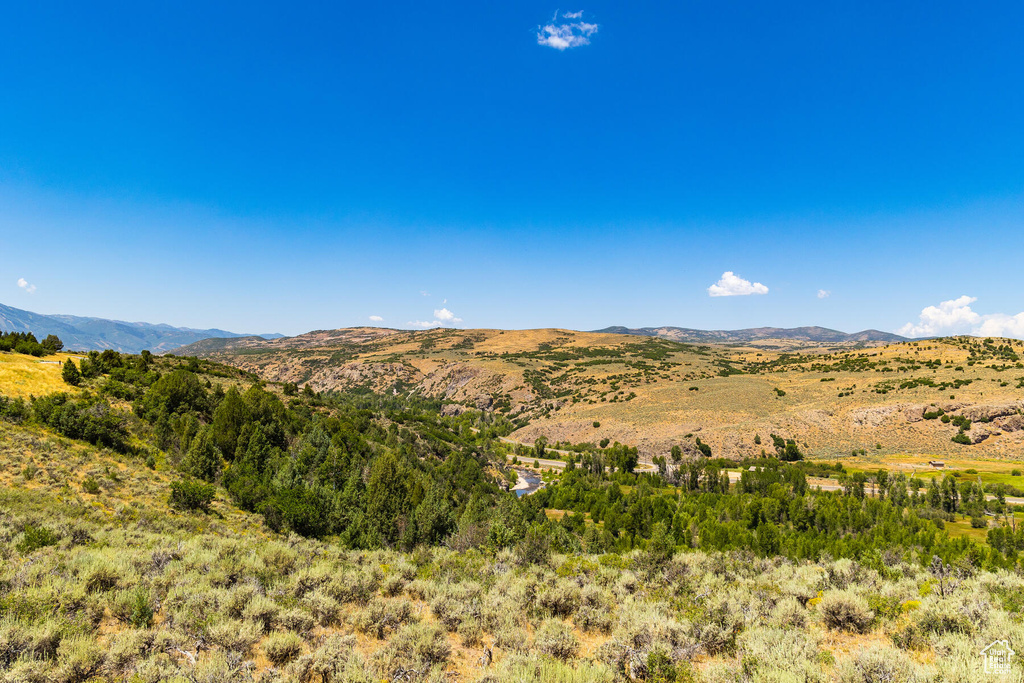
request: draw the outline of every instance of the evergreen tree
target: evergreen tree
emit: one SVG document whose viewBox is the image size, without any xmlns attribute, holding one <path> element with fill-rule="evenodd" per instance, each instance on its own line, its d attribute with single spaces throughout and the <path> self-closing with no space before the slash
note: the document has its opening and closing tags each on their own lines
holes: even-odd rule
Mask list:
<svg viewBox="0 0 1024 683">
<path fill-rule="evenodd" d="M 246 404 L 235 387 L 231 386 L 214 412 L 212 424 L 212 437 L 215 444 L 229 461 L 235 459 L 240 435 L 243 427 L 250 420 Z"/>
<path fill-rule="evenodd" d="M 55 334 L 50 334 L 40 343 L 44 348 L 51 353 L 55 353 L 63 349 L 63 343 Z"/>
<path fill-rule="evenodd" d="M 405 507 L 407 490 L 404 471 L 395 455 L 388 450 L 377 458 L 372 467 L 366 491 L 366 515 L 371 534 L 375 535 L 382 543 L 392 546 L 397 539 L 396 520 L 400 511 Z"/>
<path fill-rule="evenodd" d="M 81 375 L 78 368 L 73 359 L 69 358 L 64 362 L 62 370 L 62 378 L 64 382 L 72 386 L 79 386 L 81 382 Z"/>
<path fill-rule="evenodd" d="M 199 479 L 210 482 L 216 479 L 221 469 L 221 455 L 211 437 L 209 427 L 200 430 L 190 445 L 182 464 L 183 469 L 189 474 Z"/>
</svg>

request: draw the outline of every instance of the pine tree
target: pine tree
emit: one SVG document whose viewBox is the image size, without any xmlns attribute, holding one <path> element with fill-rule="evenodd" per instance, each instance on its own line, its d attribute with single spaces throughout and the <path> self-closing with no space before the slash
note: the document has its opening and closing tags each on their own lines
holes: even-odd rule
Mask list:
<svg viewBox="0 0 1024 683">
<path fill-rule="evenodd" d="M 68 358 L 64 363 L 62 370 L 62 378 L 64 382 L 72 386 L 79 386 L 81 382 L 81 375 L 78 368 L 73 359 Z"/>
</svg>

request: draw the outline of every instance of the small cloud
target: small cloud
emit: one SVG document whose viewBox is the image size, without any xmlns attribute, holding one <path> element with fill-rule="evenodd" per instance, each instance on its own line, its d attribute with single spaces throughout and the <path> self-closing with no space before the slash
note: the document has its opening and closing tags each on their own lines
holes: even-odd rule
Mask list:
<svg viewBox="0 0 1024 683">
<path fill-rule="evenodd" d="M 434 321 L 411 321 L 406 324 L 411 327 L 421 328 L 446 327 L 453 326 L 464 321 L 446 308 L 434 309 Z"/>
<path fill-rule="evenodd" d="M 740 277 L 731 271 L 725 271 L 718 283 L 711 285 L 707 290 L 710 297 L 758 295 L 768 294 L 769 288 L 758 282 L 751 282 Z"/>
<path fill-rule="evenodd" d="M 583 10 L 575 12 L 565 12 L 560 15 L 556 12 L 550 23 L 538 28 L 537 39 L 538 44 L 554 48 L 560 51 L 570 48 L 586 45 L 590 43 L 589 37 L 598 32 L 599 25 L 582 21 Z"/>
<path fill-rule="evenodd" d="M 448 308 L 434 309 L 434 317 L 440 321 L 454 323 L 461 323 L 462 319 L 455 316 Z"/>
<path fill-rule="evenodd" d="M 976 302 L 977 298 L 964 295 L 956 299 L 941 302 L 938 306 L 928 306 L 922 310 L 917 323 L 908 323 L 900 328 L 897 332 L 902 335 L 912 337 L 939 336 L 961 334 L 989 337 L 1005 337 L 1024 338 L 1024 312 L 1013 315 L 1003 313 L 981 314 L 973 310 L 971 305 Z"/>
<path fill-rule="evenodd" d="M 421 296 L 425 297 L 429 297 L 430 295 L 430 293 L 425 290 L 420 290 L 419 292 Z"/>
<path fill-rule="evenodd" d="M 828 298 L 831 294 L 830 290 L 819 289 L 817 293 L 817 298 L 822 299 Z"/>
<path fill-rule="evenodd" d="M 28 283 L 24 278 L 18 278 L 17 283 L 18 287 L 24 290 L 30 294 L 34 293 L 36 290 L 36 286 Z"/>
<path fill-rule="evenodd" d="M 382 322 L 383 320 L 384 319 L 380 316 L 376 315 L 371 315 L 370 317 L 369 315 L 369 320 L 373 322 Z"/>
</svg>

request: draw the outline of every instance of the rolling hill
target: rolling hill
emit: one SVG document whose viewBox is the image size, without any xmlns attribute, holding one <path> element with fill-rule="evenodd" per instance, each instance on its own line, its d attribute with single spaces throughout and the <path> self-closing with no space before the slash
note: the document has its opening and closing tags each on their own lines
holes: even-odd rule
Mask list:
<svg viewBox="0 0 1024 683">
<path fill-rule="evenodd" d="M 144 349 L 157 353 L 164 352 L 204 339 L 213 337 L 222 338 L 247 336 L 219 329 L 208 329 L 204 330 L 141 322 L 125 322 L 100 318 L 65 315 L 48 315 L 35 313 L 0 304 L 0 332 L 31 332 L 41 339 L 49 334 L 55 334 L 63 341 L 66 349 L 82 351 L 111 349 L 125 353 L 138 353 Z M 264 335 L 269 338 L 278 337 L 282 335 Z"/>
<path fill-rule="evenodd" d="M 850 334 L 831 329 L 815 326 L 792 328 L 761 327 L 736 330 L 703 330 L 670 326 L 635 328 L 612 326 L 596 332 L 658 337 L 686 343 L 721 344 L 744 344 L 771 345 L 763 343 L 781 340 L 808 342 L 818 344 L 847 344 L 874 345 L 910 341 L 905 337 L 872 329 Z"/>
<path fill-rule="evenodd" d="M 510 417 L 518 427 L 515 438 L 528 442 L 542 435 L 552 441 L 597 442 L 605 439 L 638 446 L 644 456 L 664 455 L 674 445 L 693 450 L 698 437 L 716 453 L 729 457 L 758 456 L 774 434 L 797 440 L 812 457 L 848 456 L 851 452 L 957 454 L 1004 458 L 1024 451 L 1024 342 L 960 337 L 862 347 L 831 343 L 794 342 L 796 346 L 775 350 L 753 345 L 688 344 L 653 336 L 559 330 L 434 330 L 413 332 L 375 328 L 351 328 L 269 340 L 254 337 L 204 341 L 176 350 L 176 354 L 206 357 L 257 373 L 265 380 L 292 383 L 322 392 L 364 388 L 378 392 L 419 394 L 450 402 L 447 411 L 480 410 Z M 972 421 L 964 436 L 971 444 L 954 443 L 956 415 Z"/>
</svg>

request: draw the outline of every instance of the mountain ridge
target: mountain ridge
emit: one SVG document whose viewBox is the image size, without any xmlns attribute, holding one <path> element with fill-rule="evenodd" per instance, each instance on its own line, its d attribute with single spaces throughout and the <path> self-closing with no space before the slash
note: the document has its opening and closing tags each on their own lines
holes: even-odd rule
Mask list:
<svg viewBox="0 0 1024 683">
<path fill-rule="evenodd" d="M 41 338 L 54 333 L 64 342 L 65 348 L 81 351 L 112 349 L 124 353 L 138 353 L 145 349 L 157 353 L 164 353 L 207 338 L 231 338 L 253 336 L 264 338 L 277 338 L 283 335 L 247 335 L 214 328 L 200 329 L 142 322 L 130 322 L 94 317 L 88 317 L 60 314 L 40 314 L 0 303 L 0 331 L 9 332 L 15 331 L 22 332 L 29 331 Z"/>
</svg>

